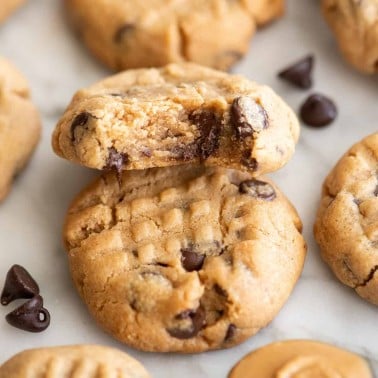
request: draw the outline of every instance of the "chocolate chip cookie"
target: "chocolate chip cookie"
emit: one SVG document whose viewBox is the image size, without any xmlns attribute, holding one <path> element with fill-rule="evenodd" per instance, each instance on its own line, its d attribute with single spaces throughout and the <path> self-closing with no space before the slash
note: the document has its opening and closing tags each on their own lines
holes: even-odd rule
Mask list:
<svg viewBox="0 0 378 378">
<path fill-rule="evenodd" d="M 0 173 L 0 201 L 4 198 L 10 189 L 14 176 L 24 167 L 35 148 L 40 136 L 40 122 L 38 113 L 30 99 L 28 84 L 22 75 L 8 62 L 4 59 L 0 57 Z"/>
<path fill-rule="evenodd" d="M 367 73 L 378 73 L 378 0 L 322 0 L 322 5 L 323 13 L 328 23 L 335 34 L 340 48 L 346 59 L 354 66 L 361 71 Z"/>
<path fill-rule="evenodd" d="M 72 277 L 77 289 L 93 316 L 102 327 L 119 340 L 141 350 L 150 351 L 191 353 L 234 346 L 256 333 L 273 319 L 288 298 L 302 270 L 306 247 L 300 232 L 301 223 L 296 212 L 289 202 L 271 182 L 263 178 L 255 179 L 251 175 L 225 169 L 185 165 L 149 170 L 124 172 L 119 177 L 113 172 L 106 173 L 78 196 L 69 209 L 64 232 L 64 236 Z"/>
<path fill-rule="evenodd" d="M 366 361 L 358 355 L 331 345 L 319 342 L 307 340 L 290 340 L 286 341 L 273 343 L 263 347 L 249 354 L 239 361 L 229 374 L 229 378 L 243 378 L 256 377 L 260 378 L 297 377 L 319 377 L 368 378 L 373 378 L 372 373 Z"/>
<path fill-rule="evenodd" d="M 281 168 L 292 157 L 299 132 L 298 120 L 290 108 L 268 87 L 259 85 L 241 76 L 224 73 L 190 63 L 174 64 L 158 69 L 144 69 L 132 70 L 113 76 L 77 93 L 57 126 L 53 136 L 53 147 L 57 155 L 92 168 L 126 170 L 168 166 L 186 163 L 200 163 L 221 166 L 252 172 L 255 176 Z"/>
<path fill-rule="evenodd" d="M 70 346 L 53 347 L 27 350 L 16 355 L 0 366 L 0 377 L 5 378 L 95 378 L 112 378 L 116 377 L 123 378 L 149 378 L 150 376 L 141 364 L 133 358 L 124 353 L 112 348 L 102 346 L 90 345 L 74 345 Z"/>
<path fill-rule="evenodd" d="M 135 68 L 163 66 L 167 64 L 189 61 L 220 69 L 228 69 L 248 51 L 250 39 L 254 33 L 257 24 L 263 24 L 282 15 L 285 0 L 206 0 L 136 0 L 132 1 L 116 0 L 66 0 L 65 2 L 69 17 L 78 34 L 94 55 L 111 68 L 117 70 Z"/>
<path fill-rule="evenodd" d="M 327 262 L 337 277 L 345 284 L 353 288 L 360 296 L 374 304 L 378 305 L 378 133 L 367 137 L 352 147 L 341 159 L 332 170 L 326 179 L 323 188 L 322 197 L 314 229 L 315 237 L 320 246 L 323 259 Z"/>
<path fill-rule="evenodd" d="M 1 22 L 6 18 L 13 12 L 22 4 L 26 1 L 24 0 L 1 0 L 0 5 L 0 22 Z"/>
</svg>

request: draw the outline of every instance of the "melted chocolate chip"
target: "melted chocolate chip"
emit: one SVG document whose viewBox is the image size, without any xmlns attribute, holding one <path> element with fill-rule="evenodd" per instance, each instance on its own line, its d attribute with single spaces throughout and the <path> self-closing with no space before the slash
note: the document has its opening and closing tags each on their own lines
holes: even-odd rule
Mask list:
<svg viewBox="0 0 378 378">
<path fill-rule="evenodd" d="M 242 154 L 241 160 L 240 161 L 242 165 L 246 167 L 252 171 L 256 171 L 258 167 L 258 163 L 256 159 L 250 156 L 252 151 L 250 149 L 245 151 Z"/>
<path fill-rule="evenodd" d="M 35 280 L 31 276 L 26 269 L 19 265 L 13 265 L 8 272 L 6 278 L 3 290 L 1 296 L 1 305 L 7 305 L 14 300 L 23 298 L 24 299 L 31 298 L 39 293 L 39 287 Z"/>
<path fill-rule="evenodd" d="M 6 317 L 7 322 L 11 325 L 22 330 L 33 332 L 40 332 L 44 330 L 49 326 L 50 322 L 50 315 L 47 309 L 43 308 L 43 300 L 41 296 L 37 295 L 24 304 L 8 314 Z"/>
<path fill-rule="evenodd" d="M 225 297 L 227 297 L 228 296 L 227 291 L 217 284 L 216 283 L 213 287 L 215 292 L 219 295 Z"/>
<path fill-rule="evenodd" d="M 114 35 L 113 39 L 116 44 L 121 43 L 124 38 L 128 35 L 135 30 L 135 25 L 131 23 L 126 23 L 118 29 Z"/>
<path fill-rule="evenodd" d="M 268 127 L 267 115 L 265 111 L 260 104 L 259 104 L 252 98 L 245 96 L 235 98 L 231 106 L 231 122 L 233 126 L 237 136 L 240 139 L 252 136 L 254 132 L 259 132 L 264 129 Z"/>
<path fill-rule="evenodd" d="M 374 191 L 374 196 L 376 196 L 377 198 L 378 194 L 378 185 L 377 185 Z"/>
<path fill-rule="evenodd" d="M 300 114 L 302 119 L 307 125 L 315 127 L 319 127 L 326 126 L 333 122 L 337 116 L 337 110 L 336 106 L 332 100 L 320 94 L 313 94 L 307 98 L 300 108 Z"/>
<path fill-rule="evenodd" d="M 72 122 L 71 127 L 71 140 L 74 141 L 75 139 L 75 131 L 77 127 L 81 127 L 86 125 L 88 121 L 91 116 L 92 115 L 87 112 L 82 112 L 76 116 Z"/>
<path fill-rule="evenodd" d="M 215 113 L 209 110 L 204 110 L 202 111 L 193 113 L 189 116 L 189 120 L 195 124 L 199 128 L 200 136 L 196 143 L 198 147 L 196 153 L 189 151 L 190 155 L 194 155 L 199 156 L 201 160 L 205 160 L 213 154 L 219 148 L 220 140 L 221 128 L 222 126 L 220 121 L 217 117 Z"/>
<path fill-rule="evenodd" d="M 109 153 L 106 166 L 104 168 L 108 170 L 114 170 L 116 171 L 118 175 L 122 172 L 122 167 L 129 162 L 129 158 L 128 154 L 119 152 L 113 147 L 112 147 L 108 149 Z"/>
<path fill-rule="evenodd" d="M 188 248 L 181 249 L 182 256 L 181 257 L 181 263 L 185 270 L 189 272 L 196 271 L 200 270 L 202 267 L 205 259 L 205 255 L 197 253 L 190 247 Z"/>
<path fill-rule="evenodd" d="M 176 319 L 185 319 L 190 318 L 192 322 L 189 328 L 185 329 L 186 328 L 179 328 L 167 329 L 167 332 L 173 337 L 180 339 L 187 339 L 195 337 L 206 324 L 206 315 L 205 311 L 201 306 L 195 311 L 187 310 L 178 315 L 176 315 Z"/>
<path fill-rule="evenodd" d="M 234 337 L 236 333 L 236 329 L 237 329 L 235 325 L 234 324 L 230 324 L 227 330 L 224 340 L 226 342 L 230 341 Z"/>
<path fill-rule="evenodd" d="M 311 77 L 314 61 L 314 57 L 311 55 L 309 55 L 292 65 L 279 72 L 278 76 L 283 79 L 298 87 L 304 89 L 309 89 L 312 85 L 312 77 Z"/>
<path fill-rule="evenodd" d="M 276 197 L 276 193 L 273 187 L 269 183 L 255 179 L 252 179 L 241 182 L 239 186 L 239 193 L 246 194 L 252 197 L 270 201 L 274 200 Z"/>
</svg>

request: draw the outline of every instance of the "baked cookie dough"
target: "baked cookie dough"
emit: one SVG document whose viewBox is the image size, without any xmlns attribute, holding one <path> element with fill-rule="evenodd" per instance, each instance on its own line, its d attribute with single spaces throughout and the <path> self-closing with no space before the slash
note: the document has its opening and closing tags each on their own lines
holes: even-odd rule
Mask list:
<svg viewBox="0 0 378 378">
<path fill-rule="evenodd" d="M 0 377 L 5 378 L 97 378 L 149 378 L 150 376 L 139 362 L 126 354 L 112 348 L 93 345 L 75 345 L 71 346 L 54 347 L 26 350 L 16 355 L 0 366 Z"/>
<path fill-rule="evenodd" d="M 118 70 L 134 68 L 163 66 L 167 64 L 189 61 L 220 69 L 228 69 L 248 51 L 250 39 L 254 33 L 257 24 L 264 24 L 283 14 L 284 0 L 205 0 L 128 0 L 65 0 L 68 15 L 79 35 L 88 47 L 100 60 L 113 69 Z"/>
<path fill-rule="evenodd" d="M 323 258 L 331 268 L 340 281 L 353 288 L 360 296 L 374 304 L 378 305 L 378 167 L 378 133 L 367 137 L 352 147 L 341 159 L 332 170 L 324 182 L 321 202 L 314 229 L 315 238 L 319 244 Z"/>
<path fill-rule="evenodd" d="M 15 176 L 25 165 L 33 152 L 39 139 L 40 133 L 40 120 L 37 110 L 31 102 L 30 97 L 28 84 L 22 75 L 7 61 L 0 57 L 0 173 L 0 202 L 7 194 Z"/>
<path fill-rule="evenodd" d="M 192 353 L 233 346 L 242 342 L 272 321 L 289 296 L 302 270 L 306 247 L 300 232 L 301 223 L 294 208 L 272 183 L 263 178 L 255 179 L 248 174 L 217 168 L 184 165 L 140 171 L 126 171 L 119 177 L 113 172 L 105 174 L 80 194 L 70 207 L 65 225 L 64 236 L 72 277 L 77 289 L 92 315 L 103 328 L 119 340 L 135 348 L 147 351 Z"/>
<path fill-rule="evenodd" d="M 321 378 L 334 378 L 338 377 L 349 378 L 373 378 L 368 364 L 364 359 L 357 355 L 331 345 L 319 342 L 307 340 L 291 340 L 287 341 L 273 343 L 259 349 L 249 354 L 239 361 L 229 374 L 228 378 L 276 378 L 280 377 Z"/>
<path fill-rule="evenodd" d="M 19 6 L 25 2 L 25 0 L 1 0 L 0 5 L 0 22 L 1 22 L 17 9 Z"/>
<path fill-rule="evenodd" d="M 288 161 L 294 152 L 299 133 L 299 124 L 292 110 L 268 87 L 259 85 L 241 76 L 224 73 L 190 63 L 174 64 L 158 69 L 145 69 L 131 70 L 108 78 L 88 88 L 77 92 L 54 132 L 52 141 L 54 150 L 60 156 L 77 163 L 93 168 L 101 169 L 114 168 L 121 170 L 142 169 L 198 162 L 252 172 L 256 176 L 279 169 Z"/>
<path fill-rule="evenodd" d="M 323 13 L 328 23 L 335 34 L 340 48 L 343 54 L 348 61 L 359 70 L 366 73 L 378 73 L 378 0 L 322 0 L 322 5 Z"/>
</svg>

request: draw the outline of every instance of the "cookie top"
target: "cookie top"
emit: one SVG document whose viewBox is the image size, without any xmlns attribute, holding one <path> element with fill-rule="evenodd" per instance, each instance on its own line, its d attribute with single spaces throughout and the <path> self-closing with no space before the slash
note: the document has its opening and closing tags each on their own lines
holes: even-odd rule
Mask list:
<svg viewBox="0 0 378 378">
<path fill-rule="evenodd" d="M 334 32 L 341 50 L 346 59 L 354 66 L 361 71 L 367 73 L 378 73 L 378 0 L 322 0 L 322 7 L 323 13 L 327 21 Z"/>
<path fill-rule="evenodd" d="M 149 375 L 141 364 L 130 356 L 115 349 L 107 347 L 94 345 L 75 345 L 71 346 L 54 347 L 26 350 L 16 355 L 0 366 L 0 378 L 74 378 L 111 378 L 115 377 L 120 378 L 149 378 Z"/>
<path fill-rule="evenodd" d="M 90 50 L 102 61 L 110 67 L 116 70 L 147 67 L 157 67 L 172 63 L 191 61 L 218 69 L 228 69 L 248 51 L 250 39 L 256 29 L 256 23 L 263 24 L 283 14 L 284 0 L 238 0 L 234 1 L 222 0 L 131 0 L 127 1 L 119 0 L 66 0 L 65 4 L 73 26 Z"/>
<path fill-rule="evenodd" d="M 293 154 L 299 133 L 298 121 L 292 110 L 268 87 L 259 85 L 241 76 L 232 75 L 193 64 L 188 63 L 179 65 L 173 64 L 160 69 L 146 69 L 132 70 L 113 76 L 77 93 L 54 131 L 52 143 L 57 154 L 70 160 L 92 168 L 103 169 L 115 168 L 121 170 L 142 169 L 197 162 L 248 171 L 255 175 L 276 170 L 283 166 Z"/>
<path fill-rule="evenodd" d="M 142 350 L 166 352 L 171 351 L 188 353 L 230 347 L 241 342 L 269 323 L 284 304 L 301 272 L 305 254 L 305 243 L 300 233 L 301 223 L 294 208 L 273 184 L 265 179 L 254 180 L 250 175 L 218 168 L 185 165 L 166 168 L 125 172 L 119 177 L 120 185 L 114 173 L 107 173 L 79 195 L 69 209 L 64 232 L 64 237 L 74 283 L 87 306 L 99 324 L 120 341 Z"/>
<path fill-rule="evenodd" d="M 22 4 L 26 1 L 24 0 L 1 0 L 0 7 L 0 22 L 1 22 L 6 18 L 13 12 Z"/>
<path fill-rule="evenodd" d="M 0 200 L 4 198 L 8 192 L 14 177 L 24 166 L 34 149 L 39 139 L 40 133 L 40 121 L 38 113 L 30 99 L 28 84 L 23 76 L 7 61 L 0 57 L 0 173 Z"/>
<path fill-rule="evenodd" d="M 352 147 L 340 160 L 332 170 L 324 182 L 321 201 L 314 229 L 315 237 L 320 246 L 322 256 L 340 280 L 345 284 L 355 289 L 360 296 L 374 304 L 378 305 L 378 183 L 377 179 L 378 165 L 378 133 L 367 137 Z"/>
<path fill-rule="evenodd" d="M 259 349 L 249 354 L 239 361 L 229 374 L 228 378 L 265 378 L 288 377 L 315 378 L 315 377 L 334 378 L 338 377 L 349 378 L 374 378 L 366 361 L 357 355 L 331 345 L 319 342 L 307 340 L 289 340 L 287 341 L 273 343 Z"/>
</svg>

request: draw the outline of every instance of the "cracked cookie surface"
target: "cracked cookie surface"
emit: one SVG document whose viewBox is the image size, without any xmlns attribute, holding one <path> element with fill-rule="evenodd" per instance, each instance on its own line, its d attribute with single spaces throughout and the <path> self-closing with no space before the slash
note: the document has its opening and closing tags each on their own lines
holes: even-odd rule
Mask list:
<svg viewBox="0 0 378 378">
<path fill-rule="evenodd" d="M 340 160 L 329 174 L 324 183 L 321 202 L 314 229 L 315 237 L 320 246 L 323 259 L 327 262 L 337 277 L 345 284 L 353 288 L 360 296 L 374 304 L 378 305 L 378 133 L 369 136 L 353 146 Z"/>
<path fill-rule="evenodd" d="M 141 350 L 190 353 L 230 347 L 244 341 L 269 323 L 282 307 L 290 294 L 302 270 L 306 249 L 304 240 L 300 232 L 301 222 L 294 208 L 272 183 L 263 178 L 255 179 L 250 175 L 226 169 L 184 165 L 166 168 L 125 172 L 117 178 L 115 173 L 106 173 L 78 196 L 69 209 L 65 225 L 64 236 L 72 277 L 77 289 L 93 316 L 102 327 L 119 340 Z"/>
<path fill-rule="evenodd" d="M 235 366 L 229 374 L 228 378 L 237 378 L 256 377 L 261 378 L 296 377 L 309 378 L 313 377 L 334 378 L 338 377 L 349 378 L 373 378 L 372 373 L 367 362 L 361 357 L 348 351 L 329 344 L 307 340 L 287 340 L 287 341 L 271 343 L 250 353 L 241 359 Z"/>
<path fill-rule="evenodd" d="M 340 48 L 346 59 L 354 66 L 361 71 L 367 73 L 378 73 L 378 0 L 322 0 L 322 7 L 323 13 L 328 23 L 335 34 Z"/>
<path fill-rule="evenodd" d="M 9 62 L 0 57 L 0 173 L 0 201 L 6 196 L 9 191 L 14 178 L 25 165 L 29 159 L 39 139 L 40 133 L 40 119 L 37 111 L 30 99 L 28 84 L 24 78 Z"/>
<path fill-rule="evenodd" d="M 111 68 L 118 70 L 143 67 L 157 67 L 172 63 L 190 61 L 220 69 L 227 69 L 240 59 L 248 50 L 250 39 L 254 33 L 257 24 L 264 24 L 282 15 L 284 8 L 284 0 L 175 0 L 137 0 L 133 1 L 115 0 L 110 2 L 106 0 L 65 0 L 66 7 L 74 28 L 91 51 L 102 61 Z"/>
<path fill-rule="evenodd" d="M 12 13 L 20 6 L 26 1 L 24 0 L 1 0 L 0 7 L 0 22 L 1 22 L 5 19 Z"/>
<path fill-rule="evenodd" d="M 158 69 L 147 69 L 131 70 L 108 78 L 88 88 L 77 92 L 54 132 L 52 140 L 54 150 L 57 154 L 70 160 L 92 168 L 126 170 L 168 166 L 186 163 L 201 163 L 248 171 L 256 176 L 279 169 L 289 160 L 293 153 L 299 134 L 298 122 L 292 110 L 269 88 L 255 83 L 239 75 L 232 75 L 193 64 L 187 63 L 178 65 L 174 64 Z"/>
<path fill-rule="evenodd" d="M 9 378 L 98 378 L 149 378 L 150 376 L 141 364 L 133 358 L 115 349 L 107 347 L 94 345 L 74 345 L 67 346 L 43 348 L 26 350 L 14 356 L 0 366 L 0 377 Z"/>
</svg>

